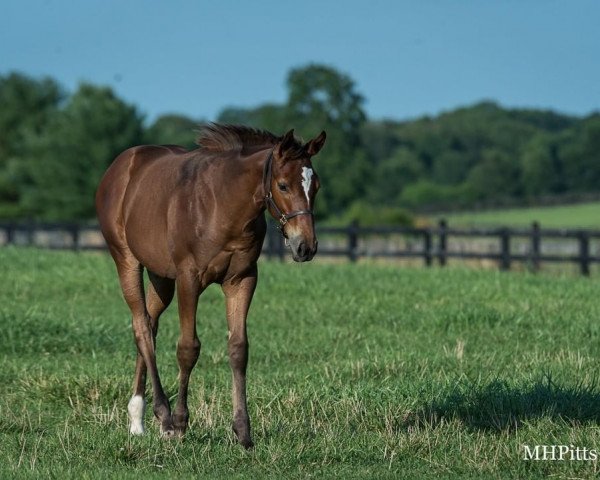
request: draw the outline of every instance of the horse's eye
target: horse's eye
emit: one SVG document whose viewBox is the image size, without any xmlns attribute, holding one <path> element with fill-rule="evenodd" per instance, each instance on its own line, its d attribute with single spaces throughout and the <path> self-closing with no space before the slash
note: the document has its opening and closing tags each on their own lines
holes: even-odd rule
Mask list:
<svg viewBox="0 0 600 480">
<path fill-rule="evenodd" d="M 283 183 L 279 183 L 278 186 L 279 190 L 283 192 L 286 192 L 288 190 L 288 186 L 287 185 Z"/>
</svg>

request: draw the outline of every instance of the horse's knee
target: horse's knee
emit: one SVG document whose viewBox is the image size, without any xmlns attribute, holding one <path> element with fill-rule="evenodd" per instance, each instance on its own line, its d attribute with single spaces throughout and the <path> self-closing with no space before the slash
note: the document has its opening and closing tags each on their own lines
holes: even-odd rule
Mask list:
<svg viewBox="0 0 600 480">
<path fill-rule="evenodd" d="M 201 343 L 198 338 L 195 338 L 190 342 L 180 339 L 177 345 L 177 358 L 180 365 L 191 367 L 195 364 L 199 356 L 201 348 Z"/>
<path fill-rule="evenodd" d="M 150 320 L 148 316 L 144 315 L 134 315 L 132 322 L 132 328 L 135 342 L 139 350 L 139 348 L 147 343 L 151 348 L 154 343 L 154 336 L 151 329 L 150 324 Z"/>
<path fill-rule="evenodd" d="M 231 367 L 235 369 L 240 369 L 245 370 L 248 362 L 248 356 L 249 344 L 246 338 L 234 337 L 232 336 L 228 342 L 228 347 L 230 363 Z"/>
</svg>

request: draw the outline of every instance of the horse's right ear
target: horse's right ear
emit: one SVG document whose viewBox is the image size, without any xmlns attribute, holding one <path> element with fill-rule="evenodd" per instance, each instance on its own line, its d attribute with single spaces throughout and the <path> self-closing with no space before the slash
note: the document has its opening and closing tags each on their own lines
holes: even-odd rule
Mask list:
<svg viewBox="0 0 600 480">
<path fill-rule="evenodd" d="M 322 131 L 319 136 L 311 140 L 307 143 L 305 148 L 307 152 L 311 157 L 317 154 L 322 148 L 325 142 L 326 138 L 326 132 Z"/>
<path fill-rule="evenodd" d="M 294 135 L 294 129 L 291 129 L 283 136 L 277 147 L 277 156 L 281 159 L 284 155 L 285 151 L 289 149 L 295 145 L 296 141 Z"/>
</svg>

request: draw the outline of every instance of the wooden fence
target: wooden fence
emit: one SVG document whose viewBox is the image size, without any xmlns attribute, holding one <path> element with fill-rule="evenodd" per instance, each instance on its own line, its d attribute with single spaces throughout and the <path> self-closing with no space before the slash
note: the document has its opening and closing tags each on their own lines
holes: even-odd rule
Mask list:
<svg viewBox="0 0 600 480">
<path fill-rule="evenodd" d="M 390 226 L 380 227 L 367 227 L 354 223 L 344 227 L 322 227 L 317 229 L 320 243 L 319 256 L 345 257 L 353 263 L 361 258 L 411 258 L 422 259 L 424 266 L 436 265 L 445 266 L 450 258 L 495 261 L 500 269 L 509 270 L 514 262 L 524 263 L 533 271 L 538 271 L 542 262 L 575 263 L 582 275 L 589 275 L 591 264 L 600 263 L 600 230 L 578 229 L 543 229 L 536 221 L 528 228 L 452 228 L 442 219 L 436 227 L 418 228 Z M 106 248 L 97 226 L 72 223 L 20 223 L 0 222 L 0 245 L 13 244 L 46 248 L 81 250 L 101 250 Z M 270 224 L 263 252 L 270 258 L 286 259 L 287 251 L 280 233 Z M 545 252 L 544 245 L 551 241 L 561 241 L 562 246 L 559 252 Z M 483 239 L 488 251 L 471 248 Z M 453 248 L 460 238 L 463 242 L 461 249 Z M 390 247 L 388 239 L 395 239 L 395 246 Z M 520 251 L 515 251 L 516 242 L 520 247 Z"/>
</svg>

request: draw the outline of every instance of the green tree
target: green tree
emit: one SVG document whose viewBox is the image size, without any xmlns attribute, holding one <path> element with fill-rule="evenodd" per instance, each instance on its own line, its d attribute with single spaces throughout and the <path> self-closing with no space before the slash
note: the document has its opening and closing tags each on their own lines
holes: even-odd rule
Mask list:
<svg viewBox="0 0 600 480">
<path fill-rule="evenodd" d="M 48 78 L 37 80 L 18 73 L 12 73 L 6 76 L 0 76 L 0 217 L 6 218 L 13 217 L 18 217 L 21 213 L 19 206 L 21 177 L 21 164 L 24 145 L 29 137 L 38 136 L 56 112 L 63 97 L 60 87 L 56 82 Z"/>
<path fill-rule="evenodd" d="M 370 169 L 366 152 L 362 145 L 360 133 L 366 118 L 363 108 L 364 99 L 356 90 L 351 78 L 328 66 L 312 64 L 291 70 L 287 82 L 289 94 L 286 109 L 287 125 L 294 127 L 306 137 L 311 138 L 317 135 L 322 130 L 327 130 L 327 142 L 315 165 L 322 179 L 323 186 L 317 206 L 321 214 L 334 214 L 339 213 L 357 199 L 363 197 L 367 190 L 370 179 Z"/>
<path fill-rule="evenodd" d="M 570 191 L 585 192 L 597 192 L 600 187 L 600 113 L 587 118 L 566 133 L 562 138 L 559 155 L 563 164 L 565 180 Z"/>
<path fill-rule="evenodd" d="M 521 186 L 520 181 L 521 174 L 519 169 L 514 160 L 507 154 L 499 150 L 490 149 L 485 151 L 482 156 L 482 161 L 471 170 L 467 181 L 477 199 L 489 201 L 491 199 L 503 200 L 519 195 Z"/>
<path fill-rule="evenodd" d="M 296 122 L 298 127 L 306 130 L 306 136 L 316 136 L 322 128 L 318 125 L 334 126 L 336 130 L 346 135 L 356 144 L 359 140 L 359 130 L 367 118 L 363 108 L 364 98 L 355 89 L 354 83 L 350 77 L 337 71 L 333 68 L 325 65 L 312 64 L 307 66 L 291 70 L 288 76 L 287 83 L 289 93 L 287 107 L 290 119 Z"/>
<path fill-rule="evenodd" d="M 180 145 L 189 149 L 195 148 L 195 139 L 196 135 L 195 131 L 201 122 L 192 119 L 183 115 L 171 114 L 167 114 L 159 117 L 144 131 L 144 143 L 149 144 L 169 144 Z"/>
<path fill-rule="evenodd" d="M 218 117 L 219 122 L 227 124 L 238 124 L 250 126 L 261 129 L 265 129 L 276 134 L 283 134 L 286 130 L 285 107 L 277 104 L 266 104 L 255 108 L 249 109 L 229 107 L 223 110 Z"/>
<path fill-rule="evenodd" d="M 140 143 L 142 136 L 141 118 L 134 107 L 123 102 L 108 88 L 82 84 L 63 109 L 52 117 L 48 125 L 40 135 L 29 139 L 23 174 L 27 181 L 23 186 L 21 202 L 23 210 L 31 217 L 52 220 L 88 219 L 94 216 L 94 193 L 100 179 L 106 169 L 118 153 L 131 146 Z"/>
<path fill-rule="evenodd" d="M 369 198 L 373 203 L 392 205 L 396 204 L 404 188 L 413 183 L 423 176 L 424 170 L 422 165 L 414 152 L 405 147 L 398 147 L 391 157 L 385 159 L 376 166 L 373 175 L 373 180 L 369 188 Z"/>
<path fill-rule="evenodd" d="M 521 166 L 522 176 L 521 183 L 526 194 L 532 197 L 548 194 L 554 194 L 563 193 L 565 186 L 565 182 L 562 165 L 557 155 L 557 147 L 554 140 L 552 139 L 556 137 L 546 134 L 538 134 L 525 146 L 521 155 Z"/>
<path fill-rule="evenodd" d="M 433 162 L 432 173 L 432 177 L 436 182 L 441 184 L 456 185 L 464 181 L 468 175 L 473 162 L 470 155 L 466 152 L 453 149 L 446 149 L 436 156 Z"/>
<path fill-rule="evenodd" d="M 383 161 L 393 155 L 396 149 L 402 145 L 397 133 L 398 127 L 398 122 L 391 120 L 376 121 L 368 120 L 363 125 L 361 129 L 361 144 L 366 151 L 369 161 L 372 165 L 376 166 Z M 403 145 L 407 148 L 409 146 Z"/>
</svg>

